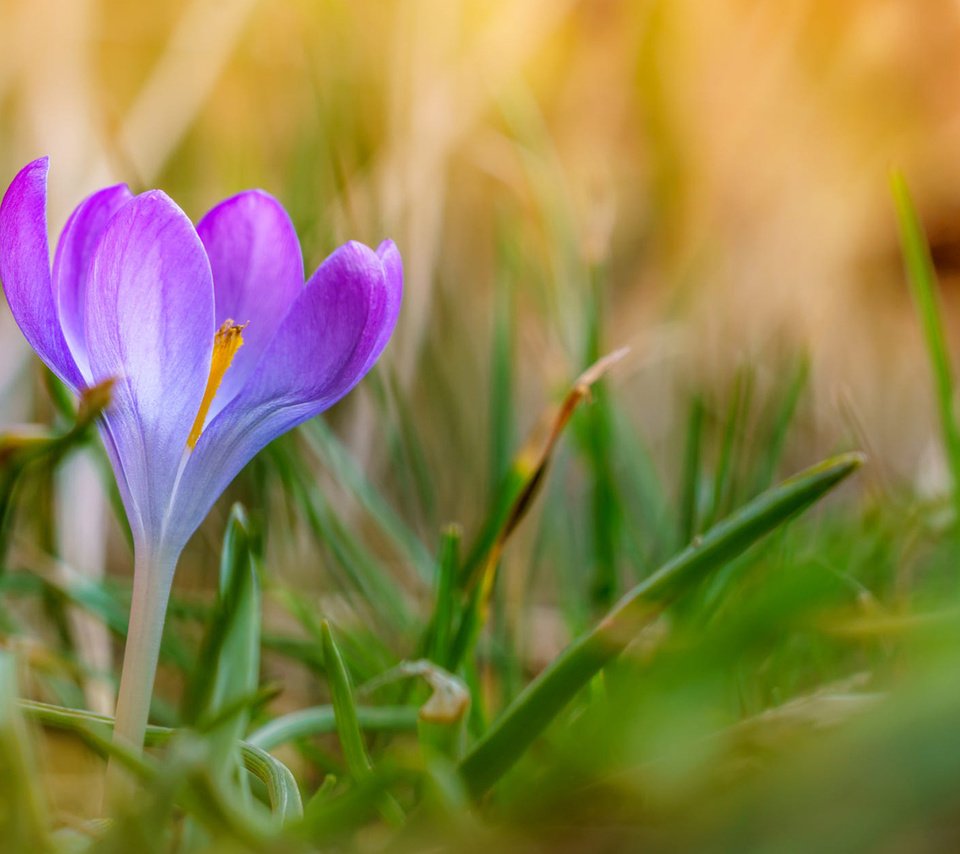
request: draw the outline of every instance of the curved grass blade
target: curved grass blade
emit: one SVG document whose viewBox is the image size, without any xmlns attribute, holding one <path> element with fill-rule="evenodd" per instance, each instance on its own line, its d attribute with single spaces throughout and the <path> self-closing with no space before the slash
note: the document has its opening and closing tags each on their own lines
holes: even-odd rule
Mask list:
<svg viewBox="0 0 960 854">
<path fill-rule="evenodd" d="M 472 694 L 463 680 L 440 667 L 429 659 L 404 661 L 362 686 L 361 690 L 367 695 L 389 684 L 411 679 L 423 680 L 430 688 L 430 695 L 418 710 L 418 729 L 421 745 L 448 755 L 462 755 L 465 731 L 466 714 L 471 705 Z"/>
<path fill-rule="evenodd" d="M 277 718 L 264 725 L 247 737 L 246 744 L 268 750 L 297 739 L 330 733 L 336 730 L 335 708 L 329 704 L 296 711 Z M 356 710 L 358 725 L 362 730 L 380 732 L 412 731 L 416 729 L 419 711 L 416 706 L 395 706 L 369 707 L 357 706 Z"/>
<path fill-rule="evenodd" d="M 747 549 L 759 539 L 816 502 L 863 463 L 863 454 L 851 453 L 831 458 L 798 474 L 767 491 L 719 523 L 625 595 L 599 624 L 572 644 L 523 691 L 460 764 L 460 774 L 473 797 L 480 797 L 498 781 L 553 719 L 607 662 L 620 653 L 646 624 L 669 604 L 683 588 L 690 586 Z"/>
<path fill-rule="evenodd" d="M 284 824 L 302 817 L 303 805 L 297 782 L 292 773 L 286 765 L 258 746 L 243 742 L 239 745 L 244 768 L 256 776 L 266 787 L 272 813 Z"/>
<path fill-rule="evenodd" d="M 258 746 L 242 742 L 240 746 L 241 757 L 245 768 L 265 785 L 272 814 L 284 823 L 302 817 L 302 802 L 295 778 L 286 765 Z M 108 734 L 113 725 L 113 718 L 88 711 L 61 707 L 30 700 L 19 700 L 19 706 L 24 712 L 43 725 L 76 733 L 86 739 L 92 737 L 98 750 L 114 755 L 124 753 L 123 748 L 114 744 Z M 151 747 L 166 744 L 178 731 L 173 729 L 149 724 L 146 734 L 146 746 Z M 138 757 L 131 755 L 119 755 L 120 760 L 139 762 L 136 769 L 141 776 L 149 771 Z"/>
<path fill-rule="evenodd" d="M 162 762 L 144 762 L 142 758 L 121 747 L 121 753 L 115 752 L 102 734 L 92 729 L 84 737 L 92 747 L 112 757 L 117 756 L 137 774 L 143 784 L 136 797 L 118 805 L 108 829 L 96 847 L 97 852 L 159 851 L 157 836 L 182 813 L 188 822 L 182 829 L 178 850 L 209 850 L 209 845 L 200 834 L 217 839 L 220 847 L 228 840 L 238 844 L 245 850 L 263 850 L 276 834 L 276 826 L 260 812 L 239 803 L 217 784 L 210 772 L 208 742 L 195 733 L 180 731 L 166 750 Z"/>
</svg>

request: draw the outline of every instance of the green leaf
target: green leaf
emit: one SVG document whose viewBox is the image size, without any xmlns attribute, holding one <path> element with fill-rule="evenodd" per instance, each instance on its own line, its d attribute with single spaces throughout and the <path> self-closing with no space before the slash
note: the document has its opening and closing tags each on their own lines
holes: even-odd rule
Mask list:
<svg viewBox="0 0 960 854">
<path fill-rule="evenodd" d="M 814 503 L 863 464 L 863 455 L 854 453 L 837 456 L 808 469 L 770 489 L 706 532 L 703 536 L 626 594 L 599 624 L 568 647 L 520 695 L 463 760 L 459 769 L 470 792 L 477 798 L 493 786 L 565 706 L 607 662 L 622 651 L 638 633 L 679 594 L 725 564 L 769 532 Z"/>
</svg>

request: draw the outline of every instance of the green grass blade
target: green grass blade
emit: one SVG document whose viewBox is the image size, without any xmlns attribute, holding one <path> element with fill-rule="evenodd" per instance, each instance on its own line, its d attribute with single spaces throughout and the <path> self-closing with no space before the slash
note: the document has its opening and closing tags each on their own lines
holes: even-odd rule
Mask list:
<svg viewBox="0 0 960 854">
<path fill-rule="evenodd" d="M 835 457 L 808 469 L 770 489 L 706 532 L 699 541 L 684 549 L 657 572 L 633 588 L 594 629 L 579 638 L 545 669 L 524 691 L 464 759 L 459 770 L 469 791 L 477 798 L 494 785 L 561 710 L 609 660 L 621 652 L 643 626 L 666 606 L 683 587 L 689 587 L 739 554 L 768 533 L 813 504 L 863 464 L 863 455 L 852 453 Z"/>
<path fill-rule="evenodd" d="M 747 369 L 743 368 L 736 375 L 731 396 L 724 421 L 722 441 L 713 484 L 713 491 L 710 504 L 702 524 L 704 530 L 709 529 L 727 510 L 736 485 L 736 480 L 739 445 L 738 439 L 745 435 L 745 423 L 752 387 L 752 378 Z"/>
<path fill-rule="evenodd" d="M 494 321 L 491 352 L 490 409 L 489 415 L 490 437 L 490 468 L 489 473 L 491 494 L 507 475 L 511 464 L 511 450 L 515 444 L 514 431 L 514 396 L 515 330 L 513 277 L 503 274 L 496 281 Z M 505 238 L 501 243 L 501 253 L 509 252 L 510 240 Z"/>
<path fill-rule="evenodd" d="M 581 408 L 575 415 L 574 428 L 579 440 L 579 446 L 590 472 L 590 522 L 592 575 L 590 589 L 591 605 L 600 613 L 609 607 L 622 589 L 618 569 L 618 556 L 621 552 L 622 502 L 614 475 L 612 451 L 616 446 L 614 431 L 614 413 L 605 380 L 601 380 L 593 386 L 591 405 Z M 584 364 L 594 364 L 602 355 L 601 342 L 605 309 L 603 296 L 604 276 L 600 265 L 591 265 L 589 272 L 590 287 L 583 316 Z"/>
<path fill-rule="evenodd" d="M 272 813 L 285 823 L 302 815 L 302 800 L 294 777 L 286 766 L 260 746 L 244 742 L 240 746 L 241 757 L 245 768 L 264 783 Z M 19 705 L 23 712 L 45 726 L 76 733 L 88 740 L 102 730 L 108 734 L 114 723 L 113 718 L 88 711 L 55 706 L 37 701 L 21 700 Z M 142 777 L 149 774 L 149 766 L 145 766 L 142 760 L 122 746 L 116 744 L 106 734 L 96 739 L 94 746 L 105 752 L 118 755 Z M 149 748 L 165 744 L 178 732 L 174 729 L 148 724 L 145 743 Z"/>
<path fill-rule="evenodd" d="M 432 530 L 436 529 L 437 499 L 436 489 L 417 417 L 417 406 L 412 402 L 396 372 L 388 370 L 382 366 L 373 374 L 385 376 L 384 384 L 387 400 L 383 411 L 392 413 L 392 427 L 389 431 L 386 442 L 396 485 L 406 508 L 408 521 L 419 520 L 420 530 Z"/>
<path fill-rule="evenodd" d="M 616 484 L 621 506 L 618 510 L 620 519 L 619 530 L 626 559 L 633 568 L 630 584 L 647 575 L 685 543 L 677 543 L 677 515 L 672 498 L 667 495 L 651 449 L 631 422 L 629 416 L 611 398 L 610 406 L 614 421 L 613 443 L 617 447 Z M 637 524 L 625 525 L 625 519 L 637 520 Z"/>
<path fill-rule="evenodd" d="M 323 705 L 299 710 L 274 719 L 253 732 L 246 740 L 247 744 L 268 750 L 297 739 L 327 734 L 336 731 L 336 720 L 334 706 Z M 357 706 L 355 710 L 359 727 L 365 731 L 389 732 L 412 731 L 416 729 L 419 710 L 416 706 L 395 706 L 369 707 Z"/>
<path fill-rule="evenodd" d="M 47 817 L 30 740 L 16 700 L 18 694 L 16 658 L 10 652 L 0 651 L 0 804 L 0 838 L 4 849 L 14 851 L 50 851 L 47 833 Z"/>
<path fill-rule="evenodd" d="M 273 815 L 284 824 L 300 818 L 303 813 L 302 800 L 296 780 L 287 766 L 262 748 L 243 742 L 240 751 L 244 767 L 264 783 Z"/>
<path fill-rule="evenodd" d="M 333 558 L 333 562 L 342 572 L 342 577 L 353 591 L 360 594 L 360 601 L 374 611 L 378 621 L 400 631 L 406 630 L 413 623 L 397 581 L 382 566 L 379 560 L 370 551 L 350 530 L 334 510 L 327 499 L 316 489 L 315 485 L 311 484 L 300 493 L 307 518 L 316 535 L 325 545 Z"/>
<path fill-rule="evenodd" d="M 307 445 L 331 472 L 339 483 L 348 488 L 363 508 L 397 547 L 422 579 L 432 578 L 433 558 L 429 551 L 366 477 L 356 460 L 323 419 L 314 419 L 305 425 L 302 432 Z"/>
<path fill-rule="evenodd" d="M 348 771 L 356 782 L 361 782 L 373 775 L 373 767 L 364 743 L 350 680 L 343 658 L 335 642 L 328 622 L 324 621 L 321 628 L 324 657 L 335 714 L 335 722 Z M 402 810 L 389 794 L 384 793 L 380 803 L 381 812 L 387 820 L 394 824 L 401 824 L 404 819 Z"/>
<path fill-rule="evenodd" d="M 580 412 L 584 425 L 583 434 L 584 452 L 591 470 L 590 497 L 593 571 L 590 592 L 592 604 L 596 609 L 604 609 L 612 603 L 622 588 L 619 577 L 617 556 L 620 552 L 620 535 L 622 502 L 613 473 L 611 449 L 614 445 L 613 428 L 613 416 L 605 385 L 601 381 L 593 390 L 594 401 Z"/>
<path fill-rule="evenodd" d="M 774 408 L 767 420 L 767 433 L 759 443 L 759 452 L 752 483 L 750 484 L 751 494 L 756 494 L 770 486 L 773 482 L 782 458 L 788 434 L 793 422 L 802 396 L 807 387 L 810 371 L 810 361 L 805 355 L 797 359 L 791 370 L 789 381 L 778 398 L 774 402 Z"/>
<path fill-rule="evenodd" d="M 435 604 L 431 622 L 426 633 L 425 653 L 426 657 L 438 664 L 445 666 L 450 656 L 453 630 L 459 612 L 456 582 L 459 566 L 459 549 L 461 538 L 461 528 L 457 525 L 450 525 L 443 531 L 437 563 L 437 575 Z"/>
<path fill-rule="evenodd" d="M 77 573 L 72 573 L 68 579 L 57 577 L 51 572 L 46 572 L 42 575 L 24 571 L 0 573 L 0 591 L 11 595 L 56 596 L 65 603 L 81 608 L 101 621 L 119 638 L 126 638 L 129 608 L 129 586 L 92 581 Z M 183 638 L 170 631 L 165 631 L 160 650 L 161 660 L 169 663 L 184 671 L 189 671 L 194 665 L 195 656 Z"/>
<path fill-rule="evenodd" d="M 324 621 L 321 628 L 324 658 L 335 715 L 335 721 L 348 771 L 357 780 L 362 779 L 371 772 L 372 766 L 364 744 L 349 676 L 342 655 L 333 638 L 329 623 Z"/>
<path fill-rule="evenodd" d="M 698 394 L 692 398 L 688 419 L 685 445 L 680 506 L 680 548 L 684 547 L 692 541 L 698 526 L 698 510 L 700 502 L 701 464 L 704 419 L 706 410 L 702 396 Z"/>
<path fill-rule="evenodd" d="M 297 621 L 309 638 L 300 640 L 265 637 L 264 642 L 266 646 L 300 661 L 325 676 L 326 666 L 323 657 L 322 620 L 313 601 L 306 600 L 296 591 L 288 588 L 275 588 L 274 595 Z M 369 627 L 357 626 L 350 634 L 342 634 L 338 641 L 338 647 L 350 672 L 360 681 L 371 679 L 396 662 L 396 657 L 387 643 L 373 632 L 380 626 Z"/>
<path fill-rule="evenodd" d="M 899 172 L 892 175 L 891 184 L 898 221 L 902 249 L 907 276 L 920 321 L 930 360 L 941 424 L 942 437 L 953 484 L 953 499 L 958 522 L 960 522 L 960 433 L 954 403 L 954 384 L 942 319 L 942 310 L 938 296 L 937 279 L 927 240 L 904 178 Z"/>
<path fill-rule="evenodd" d="M 237 774 L 240 764 L 239 744 L 249 722 L 252 701 L 256 700 L 259 681 L 260 649 L 260 595 L 256 563 L 245 513 L 238 504 L 232 508 L 226 531 L 221 557 L 219 592 L 217 607 L 203 644 L 189 694 L 194 701 L 185 718 L 204 730 L 208 754 L 206 765 L 216 787 L 226 790 L 234 778 L 241 781 L 240 802 L 250 796 L 246 778 Z"/>
</svg>

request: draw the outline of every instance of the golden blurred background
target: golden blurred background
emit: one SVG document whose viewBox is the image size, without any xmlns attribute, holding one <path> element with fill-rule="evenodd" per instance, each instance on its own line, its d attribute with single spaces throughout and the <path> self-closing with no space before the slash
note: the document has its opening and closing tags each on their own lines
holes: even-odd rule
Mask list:
<svg viewBox="0 0 960 854">
<path fill-rule="evenodd" d="M 520 362 L 533 390 L 575 374 L 578 293 L 598 263 L 605 272 L 606 346 L 634 345 L 634 365 L 620 383 L 653 430 L 671 430 L 670 378 L 691 373 L 713 380 L 785 343 L 812 348 L 815 386 L 824 419 L 835 417 L 837 394 L 849 398 L 871 438 L 897 472 L 915 468 L 931 431 L 930 398 L 897 254 L 887 183 L 890 168 L 903 168 L 917 195 L 947 282 L 960 264 L 960 51 L 960 3 L 935 0 L 917 6 L 904 0 L 786 0 L 775 4 L 737 0 L 598 0 L 294 2 L 219 0 L 141 4 L 87 0 L 5 0 L 0 5 L 0 172 L 6 183 L 25 160 L 51 154 L 51 229 L 55 233 L 79 197 L 110 181 L 165 188 L 196 219 L 221 197 L 252 185 L 268 189 L 288 204 L 303 238 L 309 267 L 345 238 L 398 240 L 407 265 L 408 294 L 393 354 L 405 383 L 413 383 L 431 337 L 442 347 L 461 388 L 481 380 L 491 295 L 505 251 L 519 258 L 516 289 L 525 324 Z M 0 333 L 3 421 L 30 416 L 20 383 L 27 349 L 4 312 Z"/>
</svg>

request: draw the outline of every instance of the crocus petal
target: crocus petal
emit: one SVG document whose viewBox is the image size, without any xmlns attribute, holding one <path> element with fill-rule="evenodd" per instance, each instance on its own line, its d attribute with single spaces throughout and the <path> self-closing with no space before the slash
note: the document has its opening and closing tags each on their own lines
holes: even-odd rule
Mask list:
<svg viewBox="0 0 960 854">
<path fill-rule="evenodd" d="M 81 373 L 89 383 L 91 377 L 84 333 L 85 291 L 92 255 L 108 223 L 118 210 L 131 199 L 132 195 L 126 185 L 117 185 L 100 191 L 88 197 L 76 208 L 64 227 L 56 249 L 53 266 L 53 285 L 63 333 Z"/>
<path fill-rule="evenodd" d="M 399 313 L 403 290 L 403 269 L 401 256 L 397 247 L 393 241 L 388 239 L 383 241 L 376 250 L 384 269 L 385 281 L 385 300 L 382 319 L 379 325 L 379 337 L 372 344 L 367 362 L 361 373 L 364 374 L 370 369 L 379 357 L 393 332 Z"/>
<path fill-rule="evenodd" d="M 0 204 L 0 278 L 14 318 L 29 343 L 49 368 L 77 392 L 85 384 L 61 329 L 53 294 L 46 222 L 46 183 L 49 163 L 46 157 L 26 165 L 14 179 Z"/>
<path fill-rule="evenodd" d="M 394 257 L 395 248 L 384 250 L 385 263 L 377 253 L 359 243 L 347 243 L 327 259 L 300 294 L 243 389 L 206 428 L 186 466 L 171 515 L 182 527 L 170 539 L 186 541 L 221 493 L 248 461 L 270 441 L 334 404 L 359 382 L 383 349 L 396 322 L 402 281 L 398 254 Z"/>
<path fill-rule="evenodd" d="M 200 405 L 210 367 L 214 328 L 213 286 L 209 263 L 198 235 L 187 217 L 165 194 L 155 190 L 131 200 L 111 219 L 95 251 L 86 290 L 85 332 L 92 376 L 98 382 L 108 377 L 116 378 L 112 401 L 105 414 L 105 430 L 112 438 L 131 501 L 127 508 L 133 530 L 151 549 L 162 545 L 167 512 L 191 427 Z"/>
<path fill-rule="evenodd" d="M 269 194 L 255 190 L 238 194 L 215 207 L 198 223 L 197 230 L 209 257 L 214 279 L 216 323 L 218 327 L 227 320 L 249 324 L 243 333 L 244 341 L 225 376 L 209 413 L 210 420 L 233 398 L 246 382 L 303 286 L 304 274 L 300 246 L 292 223 L 282 206 Z"/>
</svg>

